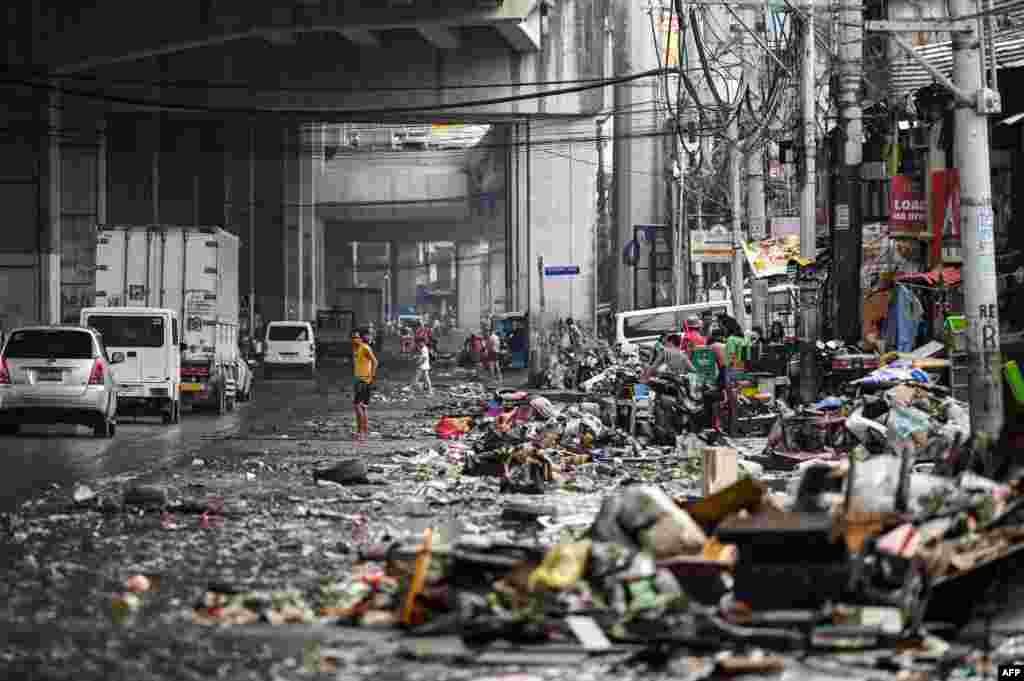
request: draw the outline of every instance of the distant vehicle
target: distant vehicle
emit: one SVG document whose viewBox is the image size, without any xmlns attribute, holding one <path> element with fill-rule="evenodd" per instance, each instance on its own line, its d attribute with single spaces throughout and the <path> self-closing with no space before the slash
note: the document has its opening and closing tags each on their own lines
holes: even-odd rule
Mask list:
<svg viewBox="0 0 1024 681">
<path fill-rule="evenodd" d="M 419 315 L 403 315 L 398 316 L 398 325 L 400 330 L 410 329 L 413 332 L 420 327 L 423 323 L 422 317 Z"/>
<path fill-rule="evenodd" d="M 160 414 L 165 425 L 180 423 L 181 396 L 179 384 L 180 366 L 180 329 L 176 313 L 169 309 L 137 307 L 94 307 L 81 310 L 81 325 L 98 331 L 109 351 L 122 353 L 126 359 L 112 370 L 119 387 L 119 408 L 143 414 Z"/>
<path fill-rule="evenodd" d="M 272 321 L 267 326 L 263 364 L 265 377 L 270 377 L 276 369 L 287 368 L 301 368 L 311 377 L 315 376 L 317 362 L 314 330 L 310 323 L 302 321 Z"/>
<path fill-rule="evenodd" d="M 378 329 L 382 329 L 385 325 L 384 312 L 384 292 L 383 288 L 359 287 L 339 287 L 329 291 L 326 302 L 329 310 L 351 311 L 353 316 L 352 323 L 355 328 L 369 327 L 371 323 Z"/>
<path fill-rule="evenodd" d="M 180 326 L 180 378 L 178 390 L 180 402 L 215 409 L 220 415 L 232 411 L 236 400 L 236 360 L 239 354 L 239 240 L 237 236 L 218 227 L 162 225 L 102 225 L 97 231 L 95 290 L 95 307 L 146 308 L 168 309 L 175 312 Z"/>
<path fill-rule="evenodd" d="M 681 331 L 685 319 L 693 316 L 702 317 L 730 312 L 732 304 L 730 298 L 719 301 L 643 309 L 620 312 L 615 315 L 615 342 L 625 352 L 631 354 L 638 353 L 644 361 L 648 361 L 655 344 L 663 335 Z"/>
<path fill-rule="evenodd" d="M 94 330 L 76 326 L 37 326 L 18 328 L 11 333 L 0 354 L 0 433 L 14 435 L 24 423 L 58 423 L 82 425 L 92 428 L 96 437 L 109 438 L 115 435 L 118 398 L 118 389 L 111 367 L 124 361 L 124 353 L 114 352 L 109 356 L 99 333 Z"/>
<path fill-rule="evenodd" d="M 346 360 L 351 359 L 351 336 L 355 326 L 354 311 L 332 308 L 318 311 L 316 329 L 316 342 L 318 358 L 326 358 Z"/>
</svg>

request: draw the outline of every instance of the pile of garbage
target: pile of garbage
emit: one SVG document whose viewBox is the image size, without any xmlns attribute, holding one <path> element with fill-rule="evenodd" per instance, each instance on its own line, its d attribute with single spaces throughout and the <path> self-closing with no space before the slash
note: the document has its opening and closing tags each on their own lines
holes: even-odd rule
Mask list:
<svg viewBox="0 0 1024 681">
<path fill-rule="evenodd" d="M 835 460 L 856 452 L 860 455 L 905 451 L 919 463 L 929 462 L 939 467 L 940 472 L 954 473 L 966 463 L 971 437 L 969 408 L 967 404 L 952 397 L 948 388 L 934 382 L 929 374 L 913 367 L 890 363 L 852 382 L 853 392 L 839 396 L 830 396 L 813 405 L 795 410 L 786 409 L 772 427 L 765 452 L 767 463 L 784 467 L 815 459 Z"/>
<path fill-rule="evenodd" d="M 851 651 L 897 646 L 908 669 L 943 664 L 951 645 L 926 633 L 923 624 L 941 588 L 984 567 L 1010 557 L 1024 546 L 1024 480 L 997 482 L 972 472 L 950 471 L 950 452 L 967 441 L 969 426 L 966 407 L 912 372 L 855 397 L 828 399 L 806 411 L 780 416 L 766 452 L 802 452 L 788 495 L 773 494 L 763 482 L 738 475 L 737 454 L 724 438 L 681 438 L 678 447 L 651 448 L 608 421 L 596 401 L 560 405 L 525 392 L 496 393 L 470 414 L 446 414 L 436 423 L 437 436 L 455 445 L 462 475 L 499 477 L 501 493 L 540 494 L 553 490 L 564 470 L 581 463 L 700 458 L 703 466 L 704 495 L 670 495 L 657 486 L 636 483 L 606 497 L 585 533 L 553 544 L 495 541 L 479 535 L 440 543 L 428 527 L 421 540 L 377 546 L 363 552 L 362 572 L 341 588 L 345 596 L 329 613 L 342 623 L 399 626 L 422 633 L 456 633 L 475 645 L 506 638 L 521 642 L 579 641 L 587 650 L 622 644 L 665 645 L 691 650 Z M 818 450 L 799 439 L 817 433 Z M 845 432 L 845 443 L 828 431 Z"/>
</svg>

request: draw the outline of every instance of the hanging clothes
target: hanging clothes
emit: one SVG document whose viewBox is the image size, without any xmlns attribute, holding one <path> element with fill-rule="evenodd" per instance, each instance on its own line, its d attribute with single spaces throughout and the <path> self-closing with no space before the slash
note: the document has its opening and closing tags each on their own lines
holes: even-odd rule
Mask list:
<svg viewBox="0 0 1024 681">
<path fill-rule="evenodd" d="M 919 299 L 908 287 L 898 283 L 894 290 L 890 302 L 886 327 L 886 339 L 887 347 L 893 351 L 900 352 L 911 352 L 914 348 L 921 322 L 924 317 L 925 310 Z"/>
</svg>

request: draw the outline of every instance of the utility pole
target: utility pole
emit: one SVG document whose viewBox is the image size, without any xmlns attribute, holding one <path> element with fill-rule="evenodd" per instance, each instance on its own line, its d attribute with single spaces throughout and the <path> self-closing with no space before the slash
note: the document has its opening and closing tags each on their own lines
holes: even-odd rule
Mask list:
<svg viewBox="0 0 1024 681">
<path fill-rule="evenodd" d="M 686 173 L 686 165 L 682 143 L 678 133 L 678 123 L 674 121 L 673 125 L 674 154 L 676 161 L 673 176 L 673 216 L 674 220 L 673 233 L 673 266 L 672 271 L 674 287 L 674 299 L 676 305 L 688 303 L 689 274 L 688 259 L 685 255 L 688 251 L 686 223 L 684 218 L 685 212 L 684 181 Z"/>
<path fill-rule="evenodd" d="M 807 0 L 803 37 L 803 57 L 801 73 L 804 175 L 801 196 L 800 231 L 801 257 L 815 259 L 817 254 L 816 243 L 816 198 L 815 194 L 817 137 L 816 132 L 816 103 L 815 70 L 816 56 L 814 21 L 814 0 Z M 817 376 L 815 361 L 815 344 L 819 332 L 817 291 L 816 286 L 805 284 L 801 287 L 801 349 L 800 398 L 806 404 L 814 402 L 817 396 Z"/>
<path fill-rule="evenodd" d="M 743 155 L 739 145 L 739 135 L 737 117 L 732 115 L 727 132 L 730 157 L 730 182 L 732 217 L 732 231 L 734 251 L 732 262 L 731 292 L 733 316 L 743 329 L 747 328 L 744 300 L 744 259 L 742 226 L 741 222 L 742 210 L 741 181 L 740 173 L 743 162 Z"/>
<path fill-rule="evenodd" d="M 832 225 L 833 293 L 833 328 L 836 336 L 851 344 L 860 341 L 863 335 L 863 295 L 861 289 L 862 239 L 861 196 L 862 130 L 860 96 L 863 54 L 863 0 L 843 0 L 839 12 L 840 30 L 837 104 L 842 120 L 841 132 L 842 158 L 837 170 Z"/>
<path fill-rule="evenodd" d="M 756 241 L 766 238 L 765 194 L 764 183 L 765 140 L 751 139 L 746 146 L 747 208 L 747 220 L 750 241 Z M 763 55 L 756 49 L 750 49 L 751 36 L 746 32 L 756 30 L 761 23 L 757 19 L 757 11 L 764 12 L 763 8 L 756 9 L 751 5 L 741 12 L 746 15 L 743 36 L 742 50 L 745 58 L 745 80 L 749 88 L 751 107 L 756 111 L 760 111 L 761 99 L 760 79 L 762 59 Z M 754 279 L 751 286 L 751 309 L 753 318 L 760 323 L 760 312 L 767 301 L 762 298 L 766 292 Z"/>
<path fill-rule="evenodd" d="M 963 276 L 965 312 L 968 322 L 968 365 L 971 425 L 976 434 L 983 433 L 995 441 L 1003 425 L 1002 372 L 1000 346 L 990 169 L 988 115 L 1001 112 L 999 93 L 984 86 L 981 55 L 982 41 L 976 21 L 964 20 L 962 30 L 953 33 L 953 60 L 955 84 L 965 96 L 958 97 L 955 120 L 954 161 L 960 171 L 961 193 L 961 237 L 963 253 Z M 950 7 L 954 19 L 971 14 L 975 9 L 970 0 L 951 0 Z"/>
<path fill-rule="evenodd" d="M 539 296 L 538 300 L 539 304 L 538 319 L 530 320 L 531 330 L 531 347 L 532 371 L 534 380 L 539 381 L 547 367 L 548 349 L 547 345 L 548 333 L 546 315 L 545 283 L 544 274 L 544 261 L 543 256 L 539 256 L 537 265 L 538 271 Z"/>
</svg>

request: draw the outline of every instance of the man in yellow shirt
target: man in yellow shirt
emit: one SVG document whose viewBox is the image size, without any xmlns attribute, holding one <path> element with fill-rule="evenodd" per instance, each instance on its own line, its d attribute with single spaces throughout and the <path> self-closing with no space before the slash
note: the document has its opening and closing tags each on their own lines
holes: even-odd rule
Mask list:
<svg viewBox="0 0 1024 681">
<path fill-rule="evenodd" d="M 356 440 L 367 441 L 369 432 L 368 419 L 368 407 L 370 402 L 372 387 L 376 380 L 378 361 L 369 344 L 368 332 L 360 331 L 359 335 L 353 334 L 354 378 L 354 408 L 357 424 Z"/>
</svg>

